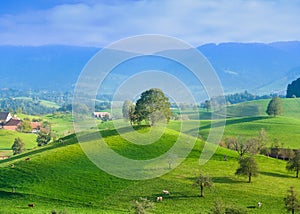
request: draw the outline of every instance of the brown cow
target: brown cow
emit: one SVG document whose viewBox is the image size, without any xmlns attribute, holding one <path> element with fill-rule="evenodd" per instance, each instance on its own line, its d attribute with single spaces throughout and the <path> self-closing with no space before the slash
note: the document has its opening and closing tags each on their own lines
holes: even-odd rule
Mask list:
<svg viewBox="0 0 300 214">
<path fill-rule="evenodd" d="M 35 204 L 28 204 L 28 207 L 35 207 Z"/>
<path fill-rule="evenodd" d="M 30 161 L 30 158 L 28 157 L 24 160 L 26 161 Z"/>
</svg>

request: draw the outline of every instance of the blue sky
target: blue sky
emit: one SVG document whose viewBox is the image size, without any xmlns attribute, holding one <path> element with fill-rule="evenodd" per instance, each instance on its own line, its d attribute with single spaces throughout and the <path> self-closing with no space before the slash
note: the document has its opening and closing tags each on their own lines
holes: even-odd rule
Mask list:
<svg viewBox="0 0 300 214">
<path fill-rule="evenodd" d="M 142 34 L 162 34 L 176 37 L 196 46 L 206 43 L 235 42 L 264 42 L 300 40 L 300 1 L 277 1 L 216 0 L 186 0 L 182 1 L 176 0 L 113 0 L 109 1 L 87 0 L 2 0 L 0 4 L 0 45 L 31 45 L 36 46 L 53 44 L 103 47 L 117 40 L 130 36 Z"/>
</svg>

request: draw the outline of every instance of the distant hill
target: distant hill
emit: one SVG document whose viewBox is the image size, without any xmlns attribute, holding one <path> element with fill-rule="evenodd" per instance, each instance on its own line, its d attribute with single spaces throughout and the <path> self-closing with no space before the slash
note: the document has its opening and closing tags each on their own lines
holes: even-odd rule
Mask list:
<svg viewBox="0 0 300 214">
<path fill-rule="evenodd" d="M 228 106 L 227 109 L 227 116 L 230 117 L 244 117 L 248 116 L 252 117 L 257 116 L 267 116 L 266 112 L 267 106 L 270 100 L 271 99 L 266 99 L 262 100 L 258 100 L 240 103 Z M 282 99 L 283 103 L 283 116 L 290 117 L 297 119 L 300 119 L 300 99 L 298 98 L 285 98 L 287 99 Z"/>
<path fill-rule="evenodd" d="M 300 76 L 300 42 L 296 41 L 292 42 L 279 42 L 267 44 L 259 43 L 234 43 L 208 44 L 203 45 L 197 48 L 208 58 L 218 74 L 226 92 L 227 93 L 238 92 L 247 90 L 253 93 L 263 94 L 277 92 L 284 94 L 288 83 Z M 60 90 L 62 91 L 71 90 L 74 86 L 81 71 L 92 56 L 94 56 L 101 48 L 89 47 L 63 46 L 56 46 L 51 46 L 30 47 L 24 46 L 0 46 L 0 88 L 42 89 L 51 90 Z M 176 65 L 168 65 L 162 66 L 160 62 L 151 62 L 151 68 L 164 69 L 167 67 L 171 70 L 177 71 L 182 69 Z M 128 68 L 122 74 L 118 74 L 112 78 L 117 81 L 130 73 L 131 69 L 137 69 L 133 64 Z M 139 64 L 146 66 L 148 62 L 143 59 Z M 193 82 L 192 77 L 186 77 L 192 79 L 188 82 Z M 187 75 L 179 75 L 184 77 Z"/>
</svg>

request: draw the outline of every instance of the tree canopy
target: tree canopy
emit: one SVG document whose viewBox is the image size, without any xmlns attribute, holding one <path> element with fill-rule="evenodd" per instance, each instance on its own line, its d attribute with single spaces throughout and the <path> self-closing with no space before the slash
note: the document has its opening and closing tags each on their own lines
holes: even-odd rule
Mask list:
<svg viewBox="0 0 300 214">
<path fill-rule="evenodd" d="M 25 151 L 26 150 L 25 143 L 18 137 L 19 138 L 15 138 L 13 145 L 12 144 L 13 155 L 19 154 Z"/>
<path fill-rule="evenodd" d="M 252 176 L 257 176 L 258 172 L 258 167 L 256 162 L 254 158 L 250 157 L 246 157 L 246 158 L 240 160 L 239 162 L 240 166 L 237 170 L 235 174 L 237 175 L 241 175 L 248 176 L 248 182 L 251 183 L 251 180 Z"/>
<path fill-rule="evenodd" d="M 300 97 L 300 78 L 297 78 L 299 79 L 293 81 L 292 83 L 288 84 L 287 88 L 287 92 L 286 96 L 287 98 Z"/>
<path fill-rule="evenodd" d="M 169 100 L 161 90 L 156 88 L 152 88 L 152 89 L 146 91 L 142 93 L 140 99 L 137 100 L 134 113 L 136 122 L 140 124 L 143 120 L 147 121 L 151 121 L 151 126 L 155 125 L 158 121 L 164 121 L 168 122 L 169 121 L 172 114 L 170 108 L 171 104 L 170 104 Z"/>
<path fill-rule="evenodd" d="M 266 113 L 269 115 L 273 115 L 275 118 L 277 115 L 281 115 L 283 112 L 282 102 L 280 98 L 278 97 L 273 97 L 269 103 L 267 108 Z"/>
<path fill-rule="evenodd" d="M 294 153 L 294 157 L 287 162 L 286 169 L 290 171 L 295 171 L 296 173 L 296 178 L 300 177 L 299 176 L 300 164 L 300 151 L 298 150 Z"/>
</svg>

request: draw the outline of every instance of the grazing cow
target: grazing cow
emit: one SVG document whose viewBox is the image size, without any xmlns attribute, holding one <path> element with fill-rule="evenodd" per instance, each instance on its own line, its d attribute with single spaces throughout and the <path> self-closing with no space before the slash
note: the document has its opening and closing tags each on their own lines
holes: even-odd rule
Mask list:
<svg viewBox="0 0 300 214">
<path fill-rule="evenodd" d="M 258 202 L 258 208 L 260 208 L 262 204 L 261 202 Z"/>
<path fill-rule="evenodd" d="M 35 204 L 28 204 L 28 207 L 35 207 Z"/>
<path fill-rule="evenodd" d="M 156 200 L 157 202 L 161 202 L 163 199 L 163 197 L 159 196 L 158 196 Z"/>
<path fill-rule="evenodd" d="M 28 157 L 24 160 L 26 161 L 30 161 L 30 158 Z"/>
<path fill-rule="evenodd" d="M 162 190 L 162 193 L 166 195 L 169 195 L 171 193 L 167 190 Z"/>
<path fill-rule="evenodd" d="M 11 168 L 14 168 L 16 166 L 13 164 L 11 164 Z"/>
</svg>

